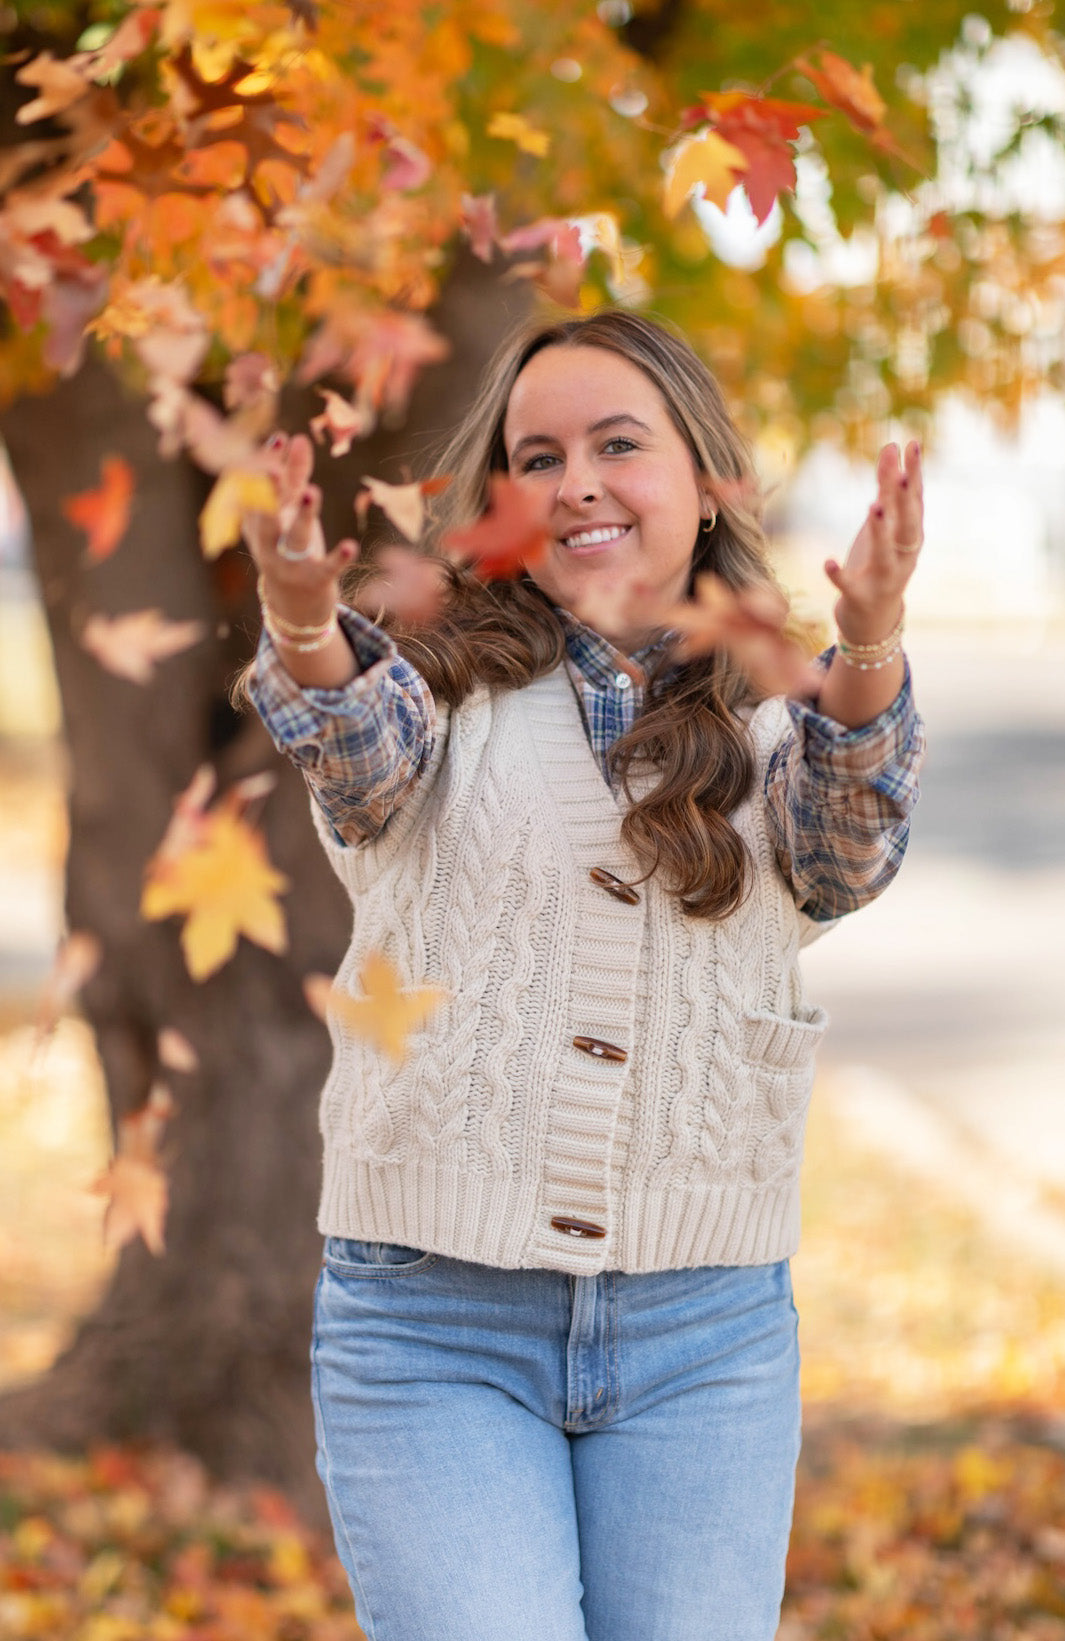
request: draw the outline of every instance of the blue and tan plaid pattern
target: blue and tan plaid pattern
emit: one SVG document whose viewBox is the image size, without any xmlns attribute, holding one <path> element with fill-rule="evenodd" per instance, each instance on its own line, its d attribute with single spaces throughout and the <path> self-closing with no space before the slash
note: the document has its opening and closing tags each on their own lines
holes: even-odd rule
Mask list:
<svg viewBox="0 0 1065 1641">
<path fill-rule="evenodd" d="M 773 753 L 764 785 L 770 823 L 781 867 L 801 909 L 817 921 L 829 921 L 874 899 L 895 875 L 904 853 L 924 747 L 923 729 L 915 710 L 908 666 L 903 688 L 890 708 L 868 725 L 848 731 L 804 702 L 788 701 L 793 730 Z M 291 678 L 264 632 L 250 685 L 251 696 L 277 746 L 299 766 L 339 841 L 354 845 L 377 834 L 426 766 L 432 750 L 435 716 L 432 699 L 420 675 L 400 657 L 388 637 L 357 613 L 343 608 L 339 618 L 362 670 L 352 683 L 338 690 L 302 690 Z M 639 676 L 665 638 L 625 662 L 607 641 L 562 611 L 568 667 L 580 704 L 589 741 L 609 780 L 608 752 L 616 739 L 632 725 L 644 699 Z M 826 670 L 833 651 L 818 658 Z"/>
</svg>

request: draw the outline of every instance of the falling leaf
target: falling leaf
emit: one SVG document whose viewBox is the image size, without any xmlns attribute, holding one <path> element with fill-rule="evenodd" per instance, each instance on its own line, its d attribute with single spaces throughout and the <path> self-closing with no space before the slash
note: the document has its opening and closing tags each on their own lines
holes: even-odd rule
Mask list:
<svg viewBox="0 0 1065 1641">
<path fill-rule="evenodd" d="M 771 586 L 757 586 L 736 591 L 709 571 L 696 577 L 694 600 L 667 607 L 662 613 L 662 623 L 680 635 L 675 647 L 684 659 L 723 648 L 761 690 L 769 694 L 802 695 L 816 692 L 821 680 L 802 648 L 783 631 L 788 614 L 787 600 Z"/>
<path fill-rule="evenodd" d="M 23 125 L 62 112 L 87 94 L 89 87 L 82 59 L 56 60 L 50 51 L 44 51 L 17 71 L 15 77 L 19 83 L 37 88 L 39 96 L 19 108 L 15 115 L 16 123 Z M 70 62 L 75 62 L 79 65 L 73 68 Z"/>
<path fill-rule="evenodd" d="M 452 530 L 442 539 L 441 552 L 459 562 L 469 563 L 475 576 L 486 581 L 516 577 L 528 564 L 538 562 L 546 553 L 550 538 L 541 504 L 509 476 L 492 474 L 489 506 L 477 521 L 464 529 Z"/>
<path fill-rule="evenodd" d="M 168 1202 L 168 1185 L 158 1161 L 158 1151 L 165 1125 L 173 1115 L 173 1103 L 167 1089 L 157 1084 L 139 1111 L 122 1118 L 119 1124 L 117 1153 L 106 1171 L 90 1187 L 91 1192 L 108 1198 L 104 1219 L 104 1238 L 107 1246 L 120 1249 L 139 1234 L 153 1255 L 161 1256 L 164 1251 L 164 1228 Z"/>
<path fill-rule="evenodd" d="M 183 651 L 201 640 L 206 634 L 205 624 L 197 620 L 174 622 L 165 618 L 160 610 L 153 608 L 115 617 L 94 614 L 87 619 L 80 635 L 80 643 L 107 671 L 144 686 L 152 681 L 157 663 Z"/>
<path fill-rule="evenodd" d="M 480 260 L 488 264 L 492 263 L 498 234 L 495 195 L 473 196 L 465 193 L 461 199 L 462 215 L 462 227 L 469 240 L 472 252 Z"/>
<path fill-rule="evenodd" d="M 393 485 L 366 475 L 361 482 L 364 487 L 355 504 L 360 523 L 364 523 L 369 507 L 375 505 L 380 508 L 408 541 L 415 542 L 420 539 L 424 527 L 426 498 L 441 493 L 450 481 L 449 477 L 440 477 L 399 485 Z"/>
<path fill-rule="evenodd" d="M 105 455 L 101 463 L 101 483 L 97 489 L 85 491 L 65 498 L 62 504 L 63 515 L 72 523 L 87 532 L 87 557 L 94 562 L 101 562 L 113 553 L 126 533 L 136 481 L 132 467 L 119 455 Z"/>
<path fill-rule="evenodd" d="M 368 956 L 359 973 L 359 980 L 365 995 L 356 998 L 339 989 L 324 975 L 309 975 L 304 982 L 304 991 L 310 1005 L 322 1019 L 332 1011 L 347 1028 L 399 1062 L 406 1058 L 408 1036 L 436 1009 L 449 1000 L 447 991 L 437 987 L 402 988 L 396 970 L 385 956 L 375 953 Z"/>
<path fill-rule="evenodd" d="M 701 185 L 705 199 L 724 209 L 730 194 L 748 167 L 747 158 L 739 149 L 713 131 L 685 139 L 675 149 L 671 158 L 665 186 L 664 209 L 669 217 L 677 216 L 695 187 Z"/>
<path fill-rule="evenodd" d="M 487 128 L 487 136 L 513 142 L 521 151 L 536 157 L 545 157 L 550 147 L 550 135 L 535 127 L 522 115 L 509 112 L 498 112 L 492 116 Z"/>
<path fill-rule="evenodd" d="M 330 455 L 336 457 L 349 453 L 353 440 L 365 437 L 373 428 L 373 413 L 364 404 L 354 403 L 331 389 L 317 389 L 326 401 L 325 408 L 318 416 L 311 418 L 309 425 L 313 437 L 319 444 L 327 435 L 331 441 Z"/>
<path fill-rule="evenodd" d="M 200 514 L 200 529 L 203 552 L 210 560 L 238 542 L 244 517 L 249 511 L 272 515 L 276 514 L 278 506 L 277 492 L 272 479 L 264 473 L 245 469 L 231 469 L 222 473 L 216 482 Z"/>
<path fill-rule="evenodd" d="M 79 930 L 69 933 L 58 948 L 49 977 L 41 997 L 36 1022 L 36 1038 L 39 1043 L 52 1032 L 60 1014 L 98 969 L 103 955 L 101 941 L 91 932 Z"/>
<path fill-rule="evenodd" d="M 169 1070 L 187 1074 L 194 1072 L 199 1068 L 200 1063 L 199 1058 L 193 1046 L 183 1034 L 173 1027 L 165 1027 L 157 1035 L 157 1052 L 160 1064 Z"/>
<path fill-rule="evenodd" d="M 433 166 L 428 156 L 414 144 L 401 136 L 394 136 L 385 150 L 386 168 L 381 177 L 380 185 L 383 190 L 406 191 L 422 187 L 432 174 Z"/>
<path fill-rule="evenodd" d="M 872 66 L 867 63 L 860 72 L 843 58 L 826 49 L 821 49 L 819 65 L 805 58 L 796 58 L 795 67 L 811 81 L 825 100 L 844 113 L 857 129 L 867 134 L 873 133 L 881 127 L 887 106 L 874 85 Z"/>
<path fill-rule="evenodd" d="M 383 547 L 376 554 L 375 573 L 361 583 L 353 601 L 356 607 L 376 623 L 387 613 L 402 622 L 418 625 L 432 622 L 441 612 L 447 588 L 446 568 L 439 560 L 408 548 L 396 545 Z"/>
<path fill-rule="evenodd" d="M 276 897 L 288 887 L 288 880 L 269 863 L 263 836 L 240 816 L 235 803 L 224 801 L 203 816 L 190 847 L 178 852 L 166 845 L 149 861 L 140 909 L 145 919 L 156 920 L 175 915 L 185 915 L 181 943 L 188 970 L 193 980 L 204 981 L 234 955 L 240 934 L 275 954 L 287 948 L 284 915 Z"/>
</svg>

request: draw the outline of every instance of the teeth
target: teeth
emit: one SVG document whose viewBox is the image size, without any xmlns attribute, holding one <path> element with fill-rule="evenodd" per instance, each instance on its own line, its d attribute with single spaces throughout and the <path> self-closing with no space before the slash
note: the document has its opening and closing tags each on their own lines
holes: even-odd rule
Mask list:
<svg viewBox="0 0 1065 1641">
<path fill-rule="evenodd" d="M 575 547 L 598 544 L 618 539 L 627 532 L 627 526 L 613 526 L 569 535 L 564 538 L 565 546 Z"/>
</svg>

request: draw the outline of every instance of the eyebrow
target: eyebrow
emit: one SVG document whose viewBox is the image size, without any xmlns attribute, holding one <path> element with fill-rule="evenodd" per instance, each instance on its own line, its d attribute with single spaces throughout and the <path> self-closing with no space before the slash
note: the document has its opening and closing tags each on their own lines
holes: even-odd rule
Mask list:
<svg viewBox="0 0 1065 1641">
<path fill-rule="evenodd" d="M 627 413 L 615 413 L 602 418 L 591 424 L 586 430 L 589 435 L 622 424 L 629 424 L 640 428 L 648 434 L 653 436 L 653 429 L 639 419 Z M 534 434 L 523 437 L 516 445 L 510 455 L 510 460 L 514 460 L 526 446 L 558 442 L 553 436 L 548 434 Z"/>
</svg>

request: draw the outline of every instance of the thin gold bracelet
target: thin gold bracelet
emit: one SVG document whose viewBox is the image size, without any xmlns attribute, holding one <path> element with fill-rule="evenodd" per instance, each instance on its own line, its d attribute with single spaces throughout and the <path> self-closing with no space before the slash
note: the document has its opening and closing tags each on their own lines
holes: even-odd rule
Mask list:
<svg viewBox="0 0 1065 1641">
<path fill-rule="evenodd" d="M 848 656 L 871 663 L 892 655 L 899 648 L 904 628 L 904 615 L 899 618 L 895 627 L 885 638 L 870 644 L 850 643 L 839 633 L 837 647 L 844 658 Z"/>
<path fill-rule="evenodd" d="M 309 629 L 317 634 L 307 641 L 302 641 L 279 630 L 275 624 L 275 618 L 264 607 L 263 614 L 263 625 L 272 640 L 276 645 L 304 654 L 313 653 L 324 649 L 340 628 L 335 613 L 330 618 L 329 622 L 317 629 Z"/>
<path fill-rule="evenodd" d="M 295 638 L 314 638 L 327 630 L 336 617 L 335 608 L 326 621 L 318 624 L 300 625 L 289 622 L 270 607 L 266 598 L 264 581 L 261 574 L 256 585 L 264 617 L 269 619 L 279 630 Z"/>
</svg>

